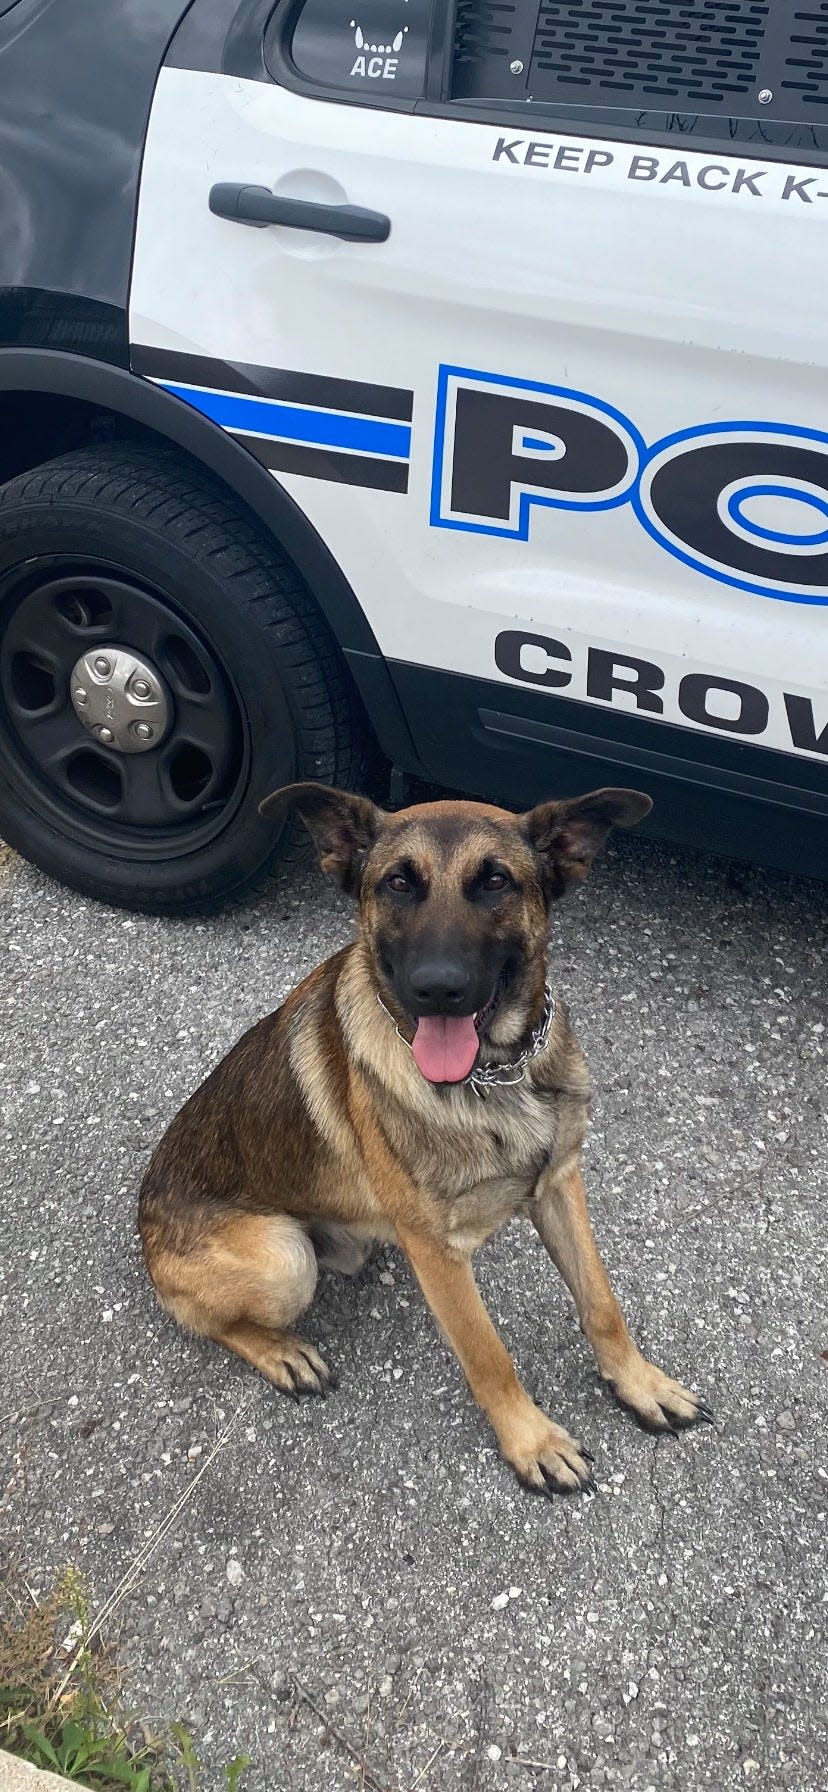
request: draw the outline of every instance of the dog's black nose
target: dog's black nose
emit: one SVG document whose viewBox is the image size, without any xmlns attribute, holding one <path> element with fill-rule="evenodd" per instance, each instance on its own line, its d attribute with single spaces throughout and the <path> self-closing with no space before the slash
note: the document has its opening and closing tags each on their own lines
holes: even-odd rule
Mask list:
<svg viewBox="0 0 828 1792">
<path fill-rule="evenodd" d="M 462 1014 L 470 1012 L 471 980 L 460 965 L 450 960 L 434 958 L 419 965 L 412 972 L 409 979 L 412 994 L 418 1006 L 424 1013 L 447 1014 Z"/>
</svg>

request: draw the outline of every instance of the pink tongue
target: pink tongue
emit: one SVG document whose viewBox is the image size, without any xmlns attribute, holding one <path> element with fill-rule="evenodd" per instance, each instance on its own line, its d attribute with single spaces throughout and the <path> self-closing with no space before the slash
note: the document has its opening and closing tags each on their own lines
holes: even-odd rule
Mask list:
<svg viewBox="0 0 828 1792">
<path fill-rule="evenodd" d="M 477 1054 L 479 1041 L 473 1015 L 461 1017 L 430 1016 L 420 1018 L 412 1044 L 412 1052 L 419 1069 L 426 1079 L 433 1083 L 456 1082 L 463 1080 L 473 1067 Z"/>
</svg>

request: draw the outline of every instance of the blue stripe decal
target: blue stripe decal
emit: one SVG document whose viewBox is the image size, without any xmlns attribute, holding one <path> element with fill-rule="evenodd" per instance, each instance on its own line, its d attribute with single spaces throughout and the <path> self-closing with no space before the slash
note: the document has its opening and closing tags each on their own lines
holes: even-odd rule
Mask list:
<svg viewBox="0 0 828 1792">
<path fill-rule="evenodd" d="M 191 405 L 223 428 L 330 448 L 408 460 L 411 446 L 411 427 L 406 424 L 371 419 L 352 414 L 332 412 L 160 381 L 167 391 Z"/>
</svg>

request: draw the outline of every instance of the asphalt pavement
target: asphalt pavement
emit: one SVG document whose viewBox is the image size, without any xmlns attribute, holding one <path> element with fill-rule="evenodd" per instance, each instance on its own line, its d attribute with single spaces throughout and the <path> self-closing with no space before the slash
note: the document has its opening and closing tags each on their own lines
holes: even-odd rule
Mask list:
<svg viewBox="0 0 828 1792">
<path fill-rule="evenodd" d="M 568 1298 L 530 1228 L 515 1222 L 479 1255 L 479 1283 L 534 1397 L 595 1452 L 598 1494 L 572 1502 L 531 1500 L 503 1463 L 397 1251 L 383 1247 L 354 1281 L 326 1275 L 304 1328 L 341 1377 L 337 1394 L 296 1408 L 217 1346 L 185 1336 L 156 1306 L 139 1255 L 134 1217 L 141 1171 L 167 1120 L 240 1033 L 351 933 L 350 907 L 310 869 L 290 875 L 268 902 L 203 923 L 134 918 L 69 894 L 8 854 L 0 855 L 2 1231 L 0 1235 L 0 1529 L 8 1561 L 37 1594 L 71 1561 L 86 1575 L 95 1612 L 122 1590 L 103 1631 L 119 1644 L 125 1703 L 151 1722 L 185 1721 L 204 1763 L 203 1792 L 218 1792 L 233 1755 L 253 1756 L 246 1792 L 443 1792 L 624 1787 L 636 1792 L 824 1791 L 828 1776 L 826 1709 L 826 1555 L 828 1371 L 825 887 L 622 838 L 554 918 L 551 963 L 592 1065 L 595 1119 L 585 1166 L 597 1234 L 633 1331 L 646 1352 L 713 1403 L 717 1427 L 658 1441 L 640 1432 L 600 1387 Z"/>
</svg>

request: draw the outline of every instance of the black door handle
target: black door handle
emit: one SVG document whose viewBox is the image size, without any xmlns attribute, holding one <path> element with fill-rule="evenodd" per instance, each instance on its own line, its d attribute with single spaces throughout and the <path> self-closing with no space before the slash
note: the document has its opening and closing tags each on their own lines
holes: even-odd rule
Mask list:
<svg viewBox="0 0 828 1792">
<path fill-rule="evenodd" d="M 279 225 L 333 235 L 347 241 L 360 242 L 383 242 L 389 237 L 391 226 L 389 218 L 383 214 L 355 206 L 318 203 L 277 195 L 264 186 L 227 182 L 213 184 L 209 196 L 209 209 L 216 216 L 254 226 Z"/>
</svg>

